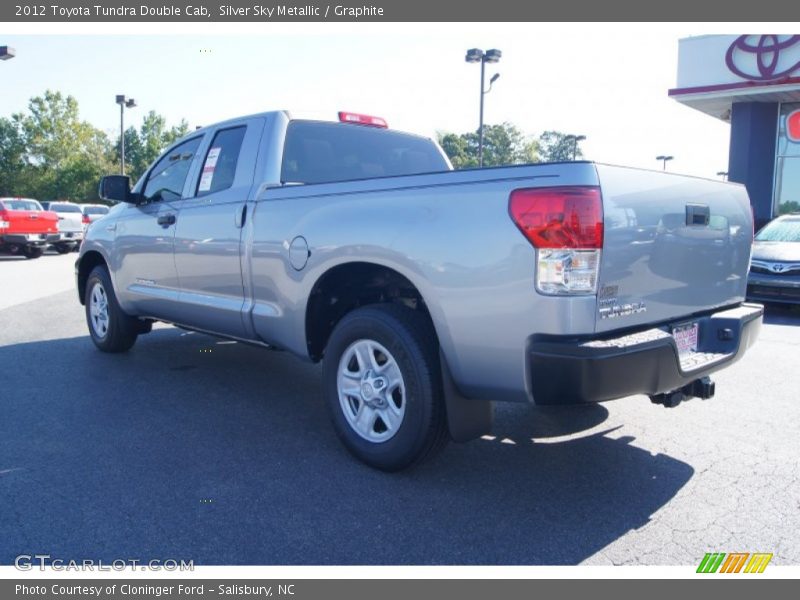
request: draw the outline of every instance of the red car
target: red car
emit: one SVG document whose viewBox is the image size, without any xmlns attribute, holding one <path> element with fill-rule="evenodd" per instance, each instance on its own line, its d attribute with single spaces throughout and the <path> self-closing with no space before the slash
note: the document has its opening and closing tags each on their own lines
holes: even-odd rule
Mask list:
<svg viewBox="0 0 800 600">
<path fill-rule="evenodd" d="M 16 255 L 21 254 L 30 259 L 37 258 L 42 255 L 47 245 L 58 238 L 58 217 L 55 212 L 44 211 L 38 201 L 32 199 L 0 197 L 0 252 L 5 252 Z"/>
</svg>

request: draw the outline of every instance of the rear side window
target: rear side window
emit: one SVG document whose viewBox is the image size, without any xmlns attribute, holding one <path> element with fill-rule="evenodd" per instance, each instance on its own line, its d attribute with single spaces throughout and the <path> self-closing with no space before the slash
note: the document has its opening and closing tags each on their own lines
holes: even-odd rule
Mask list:
<svg viewBox="0 0 800 600">
<path fill-rule="evenodd" d="M 67 204 L 51 203 L 49 207 L 50 211 L 65 213 L 81 213 L 80 207 L 76 205 Z"/>
<path fill-rule="evenodd" d="M 230 188 L 233 184 L 237 164 L 246 129 L 246 125 L 217 132 L 205 157 L 197 188 L 197 197 Z"/>
<path fill-rule="evenodd" d="M 283 183 L 319 183 L 444 171 L 450 168 L 434 143 L 425 138 L 383 129 L 358 125 L 296 120 L 290 123 L 287 130 L 281 177 Z"/>
<path fill-rule="evenodd" d="M 4 207 L 7 210 L 17 210 L 38 211 L 43 210 L 37 201 L 29 199 L 14 199 L 12 200 L 5 200 L 0 202 L 0 206 Z"/>
<path fill-rule="evenodd" d="M 180 199 L 192 161 L 201 141 L 202 137 L 197 137 L 183 143 L 170 150 L 160 158 L 150 172 L 144 190 L 144 195 L 147 200 L 152 201 L 163 200 L 167 201 Z"/>
</svg>

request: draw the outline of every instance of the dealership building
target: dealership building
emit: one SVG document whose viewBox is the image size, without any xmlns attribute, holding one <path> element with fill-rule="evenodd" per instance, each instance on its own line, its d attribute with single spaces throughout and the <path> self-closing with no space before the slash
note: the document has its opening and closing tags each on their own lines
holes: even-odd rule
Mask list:
<svg viewBox="0 0 800 600">
<path fill-rule="evenodd" d="M 729 123 L 731 127 L 728 172 L 728 180 L 746 184 L 758 227 L 779 214 L 800 211 L 800 35 L 711 35 L 681 39 L 679 45 L 677 87 L 668 91 L 670 96 L 683 104 Z"/>
</svg>

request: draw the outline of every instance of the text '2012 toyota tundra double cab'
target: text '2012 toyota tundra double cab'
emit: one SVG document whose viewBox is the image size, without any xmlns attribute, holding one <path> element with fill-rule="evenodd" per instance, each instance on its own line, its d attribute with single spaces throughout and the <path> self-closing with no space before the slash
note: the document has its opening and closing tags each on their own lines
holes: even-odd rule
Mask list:
<svg viewBox="0 0 800 600">
<path fill-rule="evenodd" d="M 352 453 L 374 467 L 395 471 L 425 459 L 451 438 L 462 442 L 487 432 L 491 426 L 491 400 L 542 404 L 596 402 L 642 393 L 669 407 L 690 396 L 709 398 L 715 391 L 707 375 L 736 361 L 757 338 L 763 307 L 743 303 L 753 232 L 752 214 L 745 188 L 734 184 L 584 162 L 557 163 L 454 171 L 437 144 L 429 139 L 390 130 L 382 119 L 343 112 L 332 122 L 299 119 L 284 110 L 231 120 L 193 132 L 169 148 L 130 190 L 128 178 L 110 175 L 101 181 L 101 197 L 122 203 L 88 229 L 76 266 L 78 290 L 93 341 L 102 351 L 125 352 L 156 320 L 249 343 L 287 350 L 310 361 L 323 361 L 324 391 L 337 434 Z"/>
</svg>

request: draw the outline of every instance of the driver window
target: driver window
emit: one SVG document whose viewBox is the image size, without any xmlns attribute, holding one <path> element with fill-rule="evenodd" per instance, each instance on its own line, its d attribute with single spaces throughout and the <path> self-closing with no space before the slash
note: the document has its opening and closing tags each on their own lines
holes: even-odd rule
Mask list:
<svg viewBox="0 0 800 600">
<path fill-rule="evenodd" d="M 161 157 L 149 173 L 143 194 L 147 201 L 172 201 L 181 199 L 185 181 L 187 177 L 194 157 L 203 137 L 196 137 L 177 146 Z"/>
</svg>

